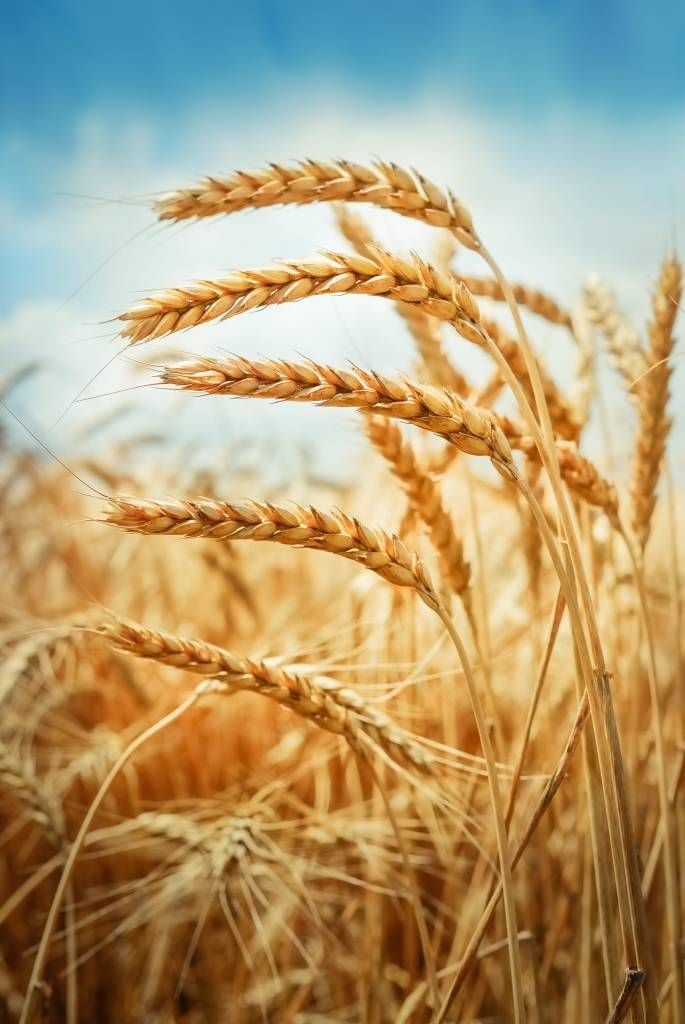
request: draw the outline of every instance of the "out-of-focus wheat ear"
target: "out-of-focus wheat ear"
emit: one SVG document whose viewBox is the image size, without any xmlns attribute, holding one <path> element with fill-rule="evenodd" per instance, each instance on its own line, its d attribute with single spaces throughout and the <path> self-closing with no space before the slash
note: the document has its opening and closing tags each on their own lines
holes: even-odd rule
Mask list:
<svg viewBox="0 0 685 1024">
<path fill-rule="evenodd" d="M 592 411 L 592 407 L 597 391 L 596 354 L 595 336 L 592 322 L 583 303 L 579 302 L 573 312 L 573 334 L 576 341 L 576 359 L 575 380 L 571 395 L 571 403 L 580 432 L 588 422 Z"/>
<path fill-rule="evenodd" d="M 439 485 L 424 469 L 417 454 L 409 441 L 403 437 L 400 427 L 387 417 L 373 415 L 366 418 L 365 425 L 367 435 L 389 465 L 392 471 L 402 483 L 412 506 L 426 525 L 431 540 L 439 556 L 442 577 L 454 593 L 460 596 L 466 605 L 470 604 L 468 590 L 471 573 L 471 568 L 465 556 L 463 542 L 456 530 L 452 518 L 444 507 Z"/>
<path fill-rule="evenodd" d="M 631 475 L 632 526 L 643 552 L 649 538 L 659 479 L 671 422 L 667 414 L 670 378 L 672 373 L 671 356 L 675 342 L 673 331 L 682 295 L 682 266 L 675 257 L 669 256 L 663 263 L 652 301 L 652 319 L 649 325 L 648 343 L 645 355 L 646 369 L 635 385 L 638 407 L 638 423 Z"/>
<path fill-rule="evenodd" d="M 60 806 L 53 793 L 37 778 L 29 761 L 13 753 L 4 743 L 0 743 L 0 789 L 10 794 L 14 801 L 23 808 L 27 819 L 38 825 L 41 830 L 55 848 L 60 849 L 64 845 L 66 836 L 64 817 Z"/>
<path fill-rule="evenodd" d="M 27 820 L 36 824 L 52 846 L 59 851 L 64 851 L 68 844 L 68 840 L 63 810 L 56 794 L 37 777 L 29 760 L 13 753 L 4 743 L 0 743 L 0 794 L 4 789 L 23 810 Z M 75 1024 L 78 1014 L 77 963 L 76 929 L 73 886 L 68 885 L 65 890 L 66 1006 L 66 1019 L 69 1024 Z"/>
<path fill-rule="evenodd" d="M 594 275 L 586 284 L 584 290 L 585 309 L 589 318 L 599 329 L 604 339 L 608 354 L 614 367 L 623 379 L 624 384 L 628 389 L 640 377 L 647 367 L 645 355 L 640 337 L 617 307 L 615 296 L 608 286 Z M 629 390 L 630 397 L 637 397 L 633 391 Z"/>
<path fill-rule="evenodd" d="M 618 524 L 618 496 L 615 485 L 603 477 L 596 466 L 588 459 L 581 454 L 573 443 L 564 441 L 556 441 L 555 450 L 561 478 L 573 494 L 590 505 L 602 509 L 614 525 Z M 522 427 L 503 416 L 498 416 L 497 421 L 513 450 L 521 451 L 534 461 L 539 462 L 539 454 L 533 438 L 521 432 Z"/>
<path fill-rule="evenodd" d="M 470 389 L 466 379 L 450 360 L 442 340 L 439 321 L 415 308 L 410 304 L 399 301 L 394 306 L 405 323 L 416 345 L 421 361 L 422 379 L 436 386 L 448 387 L 459 395 L 466 395 Z M 337 223 L 341 233 L 361 256 L 371 253 L 377 244 L 371 231 L 362 219 L 341 203 L 335 209 Z M 454 240 L 450 234 L 444 234 L 452 249 Z M 447 272 L 447 266 L 443 263 L 443 272 Z"/>
<path fill-rule="evenodd" d="M 111 615 L 94 630 L 115 648 L 135 656 L 221 680 L 227 693 L 250 691 L 271 699 L 325 730 L 344 737 L 353 749 L 363 754 L 371 747 L 379 746 L 392 759 L 421 772 L 431 773 L 434 767 L 433 760 L 410 735 L 393 723 L 390 718 L 365 703 L 358 693 L 323 675 L 307 675 L 286 666 L 275 666 L 261 660 L 246 657 L 205 642 L 180 636 Z"/>
</svg>

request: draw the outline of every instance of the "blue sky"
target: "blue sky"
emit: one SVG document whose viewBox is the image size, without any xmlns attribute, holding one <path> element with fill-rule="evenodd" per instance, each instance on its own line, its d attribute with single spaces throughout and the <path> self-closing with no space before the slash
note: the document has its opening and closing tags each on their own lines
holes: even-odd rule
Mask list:
<svg viewBox="0 0 685 1024">
<path fill-rule="evenodd" d="M 573 301 L 587 273 L 596 269 L 616 286 L 627 309 L 643 322 L 659 258 L 683 231 L 685 169 L 685 3 L 585 2 L 453 0 L 449 2 L 348 5 L 256 1 L 249 4 L 156 2 L 35 2 L 3 5 L 3 58 L 0 68 L 0 234 L 13 245 L 5 257 L 0 292 L 0 374 L 27 354 L 47 357 L 54 372 L 45 390 L 47 406 L 63 403 L 112 353 L 101 322 L 147 288 L 337 243 L 329 210 L 270 211 L 180 233 L 135 235 L 151 223 L 150 211 L 138 197 L 187 182 L 197 175 L 289 157 L 344 155 L 366 161 L 375 154 L 415 165 L 462 196 L 509 269 Z M 394 369 L 407 365 L 411 349 L 385 339 L 393 324 L 389 313 L 350 303 L 310 310 L 303 306 L 266 320 L 202 336 L 213 344 L 257 343 L 261 352 L 302 350 L 331 359 L 352 358 Z M 395 218 L 380 218 L 377 228 L 394 247 L 430 246 L 431 238 Z M 548 358 L 552 371 L 567 373 L 568 360 L 556 347 Z"/>
</svg>

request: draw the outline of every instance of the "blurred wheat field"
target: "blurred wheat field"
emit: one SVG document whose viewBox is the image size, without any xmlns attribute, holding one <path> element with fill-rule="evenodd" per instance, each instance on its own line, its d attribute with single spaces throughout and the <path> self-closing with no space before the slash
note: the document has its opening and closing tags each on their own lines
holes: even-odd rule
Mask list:
<svg viewBox="0 0 685 1024">
<path fill-rule="evenodd" d="M 147 382 L 216 403 L 232 398 L 271 399 L 263 414 L 278 421 L 280 401 L 353 409 L 366 448 L 352 481 L 329 484 L 303 473 L 275 490 L 265 470 L 243 470 L 228 450 L 215 469 L 198 471 L 169 443 L 151 456 L 144 437 L 101 447 L 101 455 L 60 463 L 6 446 L 3 452 L 0 793 L 0 1006 L 7 1021 L 292 1022 L 685 1022 L 685 688 L 682 659 L 681 507 L 669 470 L 669 387 L 683 274 L 675 255 L 663 259 L 645 325 L 627 323 L 607 285 L 594 279 L 566 306 L 535 286 L 505 278 L 462 202 L 413 171 L 382 163 L 367 167 L 343 161 L 280 165 L 208 179 L 157 202 L 156 217 L 176 224 L 273 205 L 333 202 L 342 250 L 167 288 L 120 314 L 121 336 L 150 359 Z M 208 354 L 181 362 L 154 354 L 154 341 L 216 320 L 324 294 L 389 299 L 415 344 L 415 364 L 405 377 L 308 361 Z M 596 366 L 609 357 L 635 424 L 633 436 L 610 437 L 630 469 L 609 480 L 596 449 L 586 450 L 583 433 L 603 399 Z M 434 250 L 419 257 L 379 248 L 362 214 L 366 203 L 434 227 Z M 575 354 L 575 380 L 556 381 L 553 355 L 535 342 L 542 322 Z M 476 386 L 464 376 L 459 353 L 475 344 L 491 358 L 491 375 Z"/>
</svg>

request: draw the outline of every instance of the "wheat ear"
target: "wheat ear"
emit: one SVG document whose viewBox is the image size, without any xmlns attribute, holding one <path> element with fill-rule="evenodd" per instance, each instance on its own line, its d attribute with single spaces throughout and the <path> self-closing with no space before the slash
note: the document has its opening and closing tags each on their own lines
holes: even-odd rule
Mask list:
<svg viewBox="0 0 685 1024">
<path fill-rule="evenodd" d="M 228 540 L 270 541 L 290 546 L 325 551 L 355 561 L 396 585 L 412 587 L 429 607 L 436 609 L 438 600 L 427 570 L 418 556 L 410 552 L 399 538 L 380 529 L 370 527 L 340 511 L 324 511 L 291 503 L 287 506 L 251 500 L 228 502 L 207 499 L 156 501 L 125 497 L 111 497 L 105 522 L 130 532 Z"/>
<path fill-rule="evenodd" d="M 374 247 L 372 255 L 328 253 L 318 258 L 292 260 L 269 267 L 236 272 L 215 280 L 201 280 L 178 288 L 166 289 L 144 299 L 117 318 L 125 324 L 121 335 L 134 343 L 161 337 L 213 320 L 226 319 L 251 309 L 290 302 L 312 295 L 354 294 L 381 295 L 392 300 L 413 304 L 423 312 L 453 324 L 462 335 L 479 344 L 483 342 L 478 306 L 468 289 L 453 275 L 442 275 L 417 257 L 406 260 Z"/>
<path fill-rule="evenodd" d="M 642 375 L 647 365 L 640 337 L 617 307 L 615 296 L 605 283 L 593 276 L 586 284 L 584 290 L 585 309 L 589 318 L 599 329 L 605 341 L 607 351 L 614 367 L 623 379 L 625 385 L 629 387 Z"/>
<path fill-rule="evenodd" d="M 650 533 L 652 517 L 656 501 L 656 492 L 671 422 L 666 412 L 669 396 L 669 384 L 672 371 L 670 360 L 675 341 L 673 331 L 682 295 L 682 267 L 674 257 L 664 260 L 652 302 L 653 316 L 649 328 L 649 339 L 645 356 L 646 370 L 637 383 L 638 407 L 638 425 L 631 477 L 632 524 L 641 549 L 645 548 Z"/>
<path fill-rule="evenodd" d="M 52 792 L 47 789 L 36 776 L 30 763 L 14 755 L 4 744 L 0 744 L 0 785 L 11 794 L 14 800 L 26 810 L 29 819 L 38 826 L 55 849 L 62 852 L 66 851 L 68 843 L 66 825 L 62 808 Z M 69 883 L 65 888 L 66 905 L 65 912 L 66 974 L 66 1024 L 75 1024 L 78 1018 L 77 953 L 73 886 Z"/>
<path fill-rule="evenodd" d="M 441 391 L 408 379 L 390 378 L 355 368 L 339 369 L 312 362 L 300 363 L 283 360 L 252 360 L 241 357 L 221 359 L 201 357 L 194 361 L 162 368 L 160 376 L 161 383 L 192 392 L 314 403 L 326 406 L 355 408 L 402 420 L 439 435 L 468 454 L 487 455 L 506 477 L 516 479 L 518 474 L 512 459 L 511 448 L 518 449 L 532 459 L 539 460 L 537 445 L 520 424 L 487 410 L 472 407 L 447 391 Z M 604 510 L 614 518 L 618 505 L 616 490 L 570 442 L 557 441 L 556 449 L 562 477 L 572 491 L 584 500 Z"/>
<path fill-rule="evenodd" d="M 270 665 L 263 661 L 245 657 L 203 641 L 182 637 L 117 617 L 112 616 L 96 627 L 95 631 L 114 647 L 135 656 L 223 680 L 228 693 L 243 690 L 258 693 L 286 707 L 325 730 L 344 737 L 355 750 L 364 752 L 365 740 L 380 747 L 393 759 L 425 773 L 433 770 L 432 759 L 420 746 L 386 716 L 365 703 L 357 692 L 343 686 L 330 677 L 318 675 L 306 676 L 287 667 Z"/>
<path fill-rule="evenodd" d="M 453 195 L 445 193 L 418 172 L 409 172 L 392 163 L 377 161 L 370 167 L 342 159 L 332 161 L 305 160 L 288 166 L 273 163 L 262 169 L 250 172 L 237 171 L 230 175 L 203 179 L 194 187 L 170 193 L 154 205 L 159 219 L 176 221 L 231 213 L 250 208 L 260 208 L 277 205 L 307 205 L 315 202 L 336 201 L 367 203 L 398 212 L 431 225 L 447 228 L 468 248 L 474 248 L 471 217 L 466 209 Z"/>
<path fill-rule="evenodd" d="M 382 416 L 369 416 L 365 422 L 367 434 L 405 488 L 411 507 L 415 509 L 427 527 L 432 543 L 439 555 L 442 576 L 453 592 L 461 597 L 465 604 L 469 605 L 468 588 L 472 570 L 465 557 L 463 543 L 456 531 L 451 517 L 443 504 L 439 485 L 423 468 L 413 447 L 403 436 L 400 428 L 394 421 Z"/>
<path fill-rule="evenodd" d="M 280 360 L 251 360 L 239 357 L 224 359 L 200 358 L 195 361 L 161 369 L 160 383 L 199 393 L 307 402 L 333 407 L 356 408 L 405 421 L 442 437 L 467 454 L 487 456 L 506 474 L 515 475 L 510 447 L 494 416 L 487 410 L 473 407 L 451 393 L 405 378 L 391 378 L 357 368 L 339 369 L 312 362 L 302 363 Z"/>
<path fill-rule="evenodd" d="M 25 809 L 29 818 L 38 825 L 55 848 L 62 849 L 65 843 L 65 825 L 62 811 L 52 794 L 41 784 L 27 761 L 14 755 L 4 744 L 0 744 L 0 786 L 12 795 L 13 799 Z"/>
</svg>

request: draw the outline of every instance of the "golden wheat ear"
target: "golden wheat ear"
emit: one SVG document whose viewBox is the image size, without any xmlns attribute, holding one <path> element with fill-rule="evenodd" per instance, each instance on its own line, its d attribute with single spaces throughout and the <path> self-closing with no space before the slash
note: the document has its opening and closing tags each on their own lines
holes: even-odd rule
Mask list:
<svg viewBox="0 0 685 1024">
<path fill-rule="evenodd" d="M 433 759 L 420 745 L 383 714 L 365 703 L 356 692 L 327 676 L 303 674 L 286 666 L 273 666 L 264 661 L 245 657 L 203 641 L 180 636 L 111 615 L 94 629 L 112 646 L 134 656 L 220 680 L 227 694 L 245 690 L 257 693 L 286 707 L 324 730 L 344 737 L 352 748 L 363 755 L 379 746 L 392 761 L 397 761 L 423 773 L 431 773 L 434 769 Z"/>
<path fill-rule="evenodd" d="M 674 328 L 682 296 L 682 266 L 675 258 L 669 257 L 663 263 L 652 301 L 653 316 L 649 328 L 649 341 L 644 356 L 645 369 L 634 383 L 637 396 L 638 422 L 631 476 L 632 525 L 641 549 L 645 548 L 650 533 L 658 483 L 671 425 L 667 412 L 670 379 L 673 371 L 671 357 L 675 343 Z"/>
</svg>

